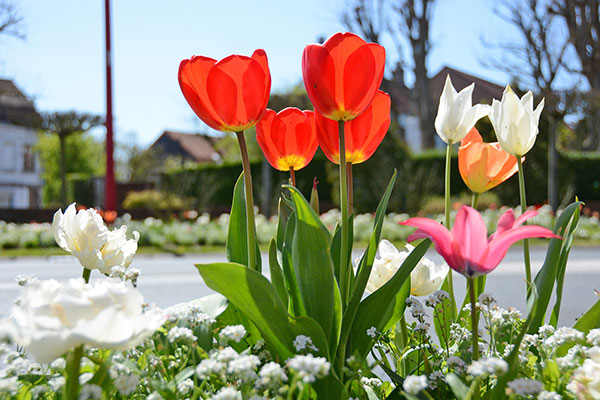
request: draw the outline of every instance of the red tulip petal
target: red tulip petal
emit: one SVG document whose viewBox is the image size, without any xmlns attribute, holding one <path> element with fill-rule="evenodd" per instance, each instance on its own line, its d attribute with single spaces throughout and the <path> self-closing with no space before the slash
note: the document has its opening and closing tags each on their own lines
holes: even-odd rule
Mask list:
<svg viewBox="0 0 600 400">
<path fill-rule="evenodd" d="M 390 125 L 391 100 L 389 95 L 382 91 L 378 91 L 372 103 L 363 114 L 348 123 L 348 128 L 346 153 L 348 154 L 347 161 L 356 164 L 361 163 L 369 159 L 380 144 L 388 130 Z"/>
<path fill-rule="evenodd" d="M 346 119 L 352 119 L 364 112 L 371 103 L 382 81 L 385 58 L 385 51 L 382 46 L 375 44 L 367 44 L 358 48 L 347 57 L 343 70 L 343 106 L 348 115 Z M 377 62 L 383 60 L 383 63 Z"/>
<path fill-rule="evenodd" d="M 302 61 L 302 70 L 303 78 L 307 94 L 317 112 L 330 118 L 335 119 L 338 106 L 336 102 L 335 91 L 336 90 L 334 61 L 325 47 L 317 44 L 310 44 L 304 49 Z"/>
<path fill-rule="evenodd" d="M 275 111 L 267 109 L 262 118 L 256 125 L 257 141 L 266 159 L 274 168 L 279 169 L 277 165 L 277 161 L 281 156 L 278 145 L 274 143 L 273 137 L 271 133 L 273 130 L 272 126 L 276 115 Z"/>
<path fill-rule="evenodd" d="M 195 56 L 190 59 L 183 60 L 180 64 L 178 78 L 181 89 L 184 96 L 195 113 L 210 127 L 217 130 L 222 130 L 223 122 L 215 110 L 209 98 L 206 87 L 209 70 L 215 65 L 216 60 L 207 57 L 199 56 Z"/>
<path fill-rule="evenodd" d="M 339 164 L 339 142 L 338 123 L 335 121 L 323 116 L 319 113 L 315 113 L 318 143 L 326 157 L 333 163 Z M 345 125 L 347 128 L 348 124 L 346 121 Z"/>
</svg>

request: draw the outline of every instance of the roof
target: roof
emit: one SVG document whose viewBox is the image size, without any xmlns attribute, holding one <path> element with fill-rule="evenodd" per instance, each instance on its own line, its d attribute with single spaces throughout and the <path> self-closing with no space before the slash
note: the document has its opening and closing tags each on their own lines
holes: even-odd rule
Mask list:
<svg viewBox="0 0 600 400">
<path fill-rule="evenodd" d="M 474 104 L 482 103 L 491 104 L 494 98 L 499 99 L 503 96 L 504 87 L 480 78 L 446 66 L 430 79 L 430 87 L 433 98 L 437 101 L 441 95 L 447 74 L 449 75 L 455 89 L 459 91 L 471 84 L 475 83 L 472 99 Z"/>
<path fill-rule="evenodd" d="M 183 156 L 191 159 L 196 162 L 213 162 L 220 157 L 219 153 L 215 150 L 214 145 L 218 138 L 201 134 L 194 134 L 172 131 L 164 131 L 162 135 L 150 146 L 150 148 L 159 149 L 163 154 L 168 155 Z"/>
<path fill-rule="evenodd" d="M 33 101 L 26 97 L 11 80 L 0 79 L 0 121 L 4 121 L 16 125 L 31 127 L 39 127 L 41 123 L 41 117 L 36 110 Z"/>
</svg>

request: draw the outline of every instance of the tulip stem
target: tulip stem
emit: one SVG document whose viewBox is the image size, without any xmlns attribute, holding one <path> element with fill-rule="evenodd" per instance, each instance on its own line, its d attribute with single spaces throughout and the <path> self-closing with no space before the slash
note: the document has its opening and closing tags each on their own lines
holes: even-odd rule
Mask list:
<svg viewBox="0 0 600 400">
<path fill-rule="evenodd" d="M 243 131 L 239 132 L 236 132 L 240 148 L 242 160 L 244 176 L 245 188 L 246 212 L 247 228 L 248 260 L 248 266 L 250 269 L 257 270 L 256 263 L 256 247 L 255 226 L 254 209 L 252 185 L 252 180 L 250 166 L 246 144 Z"/>
<path fill-rule="evenodd" d="M 352 163 L 347 162 L 346 165 L 348 184 L 348 212 L 350 216 L 353 212 L 353 182 L 352 167 Z"/>
<path fill-rule="evenodd" d="M 479 348 L 478 343 L 479 339 L 478 334 L 478 316 L 476 303 L 477 301 L 475 287 L 476 283 L 474 278 L 470 277 L 472 278 L 468 278 L 468 282 L 470 298 L 471 310 L 471 319 L 472 341 L 472 361 L 479 359 Z"/>
<path fill-rule="evenodd" d="M 342 303 L 345 308 L 347 302 L 349 290 L 348 264 L 348 239 L 349 235 L 348 228 L 348 183 L 346 163 L 345 144 L 345 121 L 338 121 L 339 145 L 340 194 L 341 220 L 341 232 L 340 275 L 340 287 Z"/>
<path fill-rule="evenodd" d="M 517 156 L 519 187 L 520 194 L 521 212 L 524 213 L 527 211 L 526 199 L 525 182 L 522 161 L 520 156 Z M 531 292 L 529 284 L 532 282 L 529 243 L 528 239 L 524 239 L 523 242 L 524 257 L 526 278 L 527 284 L 527 299 L 529 299 Z M 522 224 L 527 226 L 527 220 Z"/>
<path fill-rule="evenodd" d="M 80 365 L 81 359 L 83 355 L 83 345 L 80 345 L 72 350 L 67 357 L 67 362 L 66 369 L 67 377 L 65 386 L 66 396 L 66 400 L 77 400 L 79 396 L 79 381 Z"/>
<path fill-rule="evenodd" d="M 473 192 L 471 207 L 475 209 L 477 209 L 478 202 L 480 194 L 481 193 Z"/>
<path fill-rule="evenodd" d="M 450 218 L 450 184 L 451 164 L 452 142 L 448 142 L 446 154 L 445 177 L 445 226 L 449 231 L 451 227 Z M 444 286 L 447 286 L 447 290 L 449 294 L 452 319 L 456 319 L 456 302 L 454 294 L 453 285 L 453 280 L 452 271 L 450 271 L 447 276 Z"/>
<path fill-rule="evenodd" d="M 296 181 L 295 172 L 293 167 L 290 167 L 290 177 L 292 185 L 292 186 L 296 187 Z"/>
<path fill-rule="evenodd" d="M 84 267 L 82 276 L 85 281 L 85 283 L 89 283 L 91 272 L 91 270 Z"/>
</svg>

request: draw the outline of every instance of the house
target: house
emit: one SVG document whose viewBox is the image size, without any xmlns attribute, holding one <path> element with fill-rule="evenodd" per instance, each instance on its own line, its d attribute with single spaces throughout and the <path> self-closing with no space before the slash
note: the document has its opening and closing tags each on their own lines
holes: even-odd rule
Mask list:
<svg viewBox="0 0 600 400">
<path fill-rule="evenodd" d="M 43 182 L 41 175 L 41 167 L 34 150 L 37 143 L 37 129 L 40 125 L 41 119 L 34 106 L 33 102 L 24 95 L 11 80 L 0 79 L 0 209 L 14 208 L 19 209 L 41 208 L 41 193 Z"/>
<path fill-rule="evenodd" d="M 149 150 L 154 152 L 160 160 L 164 162 L 167 158 L 178 158 L 182 164 L 192 161 L 197 163 L 210 162 L 217 162 L 221 160 L 221 156 L 214 146 L 219 138 L 201 134 L 193 134 L 171 131 L 164 131 L 158 139 L 150 146 Z"/>
<path fill-rule="evenodd" d="M 486 104 L 491 104 L 494 98 L 501 99 L 505 87 L 496 84 L 452 68 L 446 66 L 442 69 L 430 79 L 431 98 L 433 99 L 435 113 L 437 113 L 437 109 L 446 78 L 449 75 L 456 90 L 459 91 L 471 84 L 475 83 L 472 99 L 473 104 L 483 103 Z M 391 96 L 394 109 L 398 116 L 398 122 L 404 132 L 404 139 L 409 146 L 414 152 L 418 152 L 422 151 L 421 140 L 421 133 L 417 105 L 415 101 L 411 99 L 409 90 L 401 83 L 387 89 Z M 445 143 L 436 135 L 436 148 L 441 148 L 445 147 Z M 431 121 L 432 125 L 435 121 Z"/>
</svg>

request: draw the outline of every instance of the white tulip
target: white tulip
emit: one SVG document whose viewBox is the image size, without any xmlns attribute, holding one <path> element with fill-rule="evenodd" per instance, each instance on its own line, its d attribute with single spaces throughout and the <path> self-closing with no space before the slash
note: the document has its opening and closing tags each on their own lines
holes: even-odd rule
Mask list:
<svg viewBox="0 0 600 400">
<path fill-rule="evenodd" d="M 406 244 L 407 251 L 399 252 L 393 244 L 386 240 L 382 240 L 378 247 L 378 254 L 374 262 L 373 267 L 366 288 L 366 290 L 372 293 L 389 281 L 412 251 L 414 248 L 411 244 Z M 445 264 L 436 266 L 432 261 L 424 256 L 415 267 L 411 273 L 411 294 L 415 296 L 424 296 L 429 295 L 439 289 L 450 268 Z"/>
<path fill-rule="evenodd" d="M 63 213 L 60 209 L 54 214 L 53 223 L 54 236 L 57 243 L 60 247 L 77 257 L 83 267 L 91 270 L 97 269 L 106 274 L 110 274 L 112 267 L 119 267 L 125 268 L 129 266 L 137 250 L 137 243 L 139 239 L 139 232 L 133 232 L 134 239 L 127 240 L 126 235 L 127 228 L 123 226 L 110 232 L 99 215 L 94 209 L 76 211 L 74 202 Z"/>
<path fill-rule="evenodd" d="M 435 127 L 437 134 L 441 137 L 443 141 L 449 144 L 457 143 L 461 141 L 473 127 L 477 121 L 489 113 L 489 105 L 478 104 L 472 107 L 472 95 L 474 88 L 474 83 L 465 88 L 459 92 L 456 91 L 448 75 L 441 95 L 437 115 L 435 119 Z"/>
<path fill-rule="evenodd" d="M 501 101 L 494 99 L 489 117 L 496 133 L 498 141 L 503 149 L 508 153 L 517 157 L 523 156 L 533 147 L 539 130 L 538 128 L 540 116 L 544 105 L 544 99 L 542 99 L 535 110 L 533 108 L 533 95 L 531 91 L 527 92 L 520 100 L 508 85 L 505 90 Z"/>
<path fill-rule="evenodd" d="M 87 285 L 82 278 L 70 280 L 66 285 L 53 280 L 37 281 L 24 287 L 12 314 L 16 341 L 27 349 L 40 363 L 48 363 L 75 347 L 85 345 L 101 348 L 118 349 L 127 349 L 139 344 L 155 332 L 164 322 L 166 317 L 163 311 L 154 307 L 143 309 L 143 298 L 139 290 L 126 286 L 125 282 L 118 282 L 108 279 L 97 279 Z"/>
</svg>

